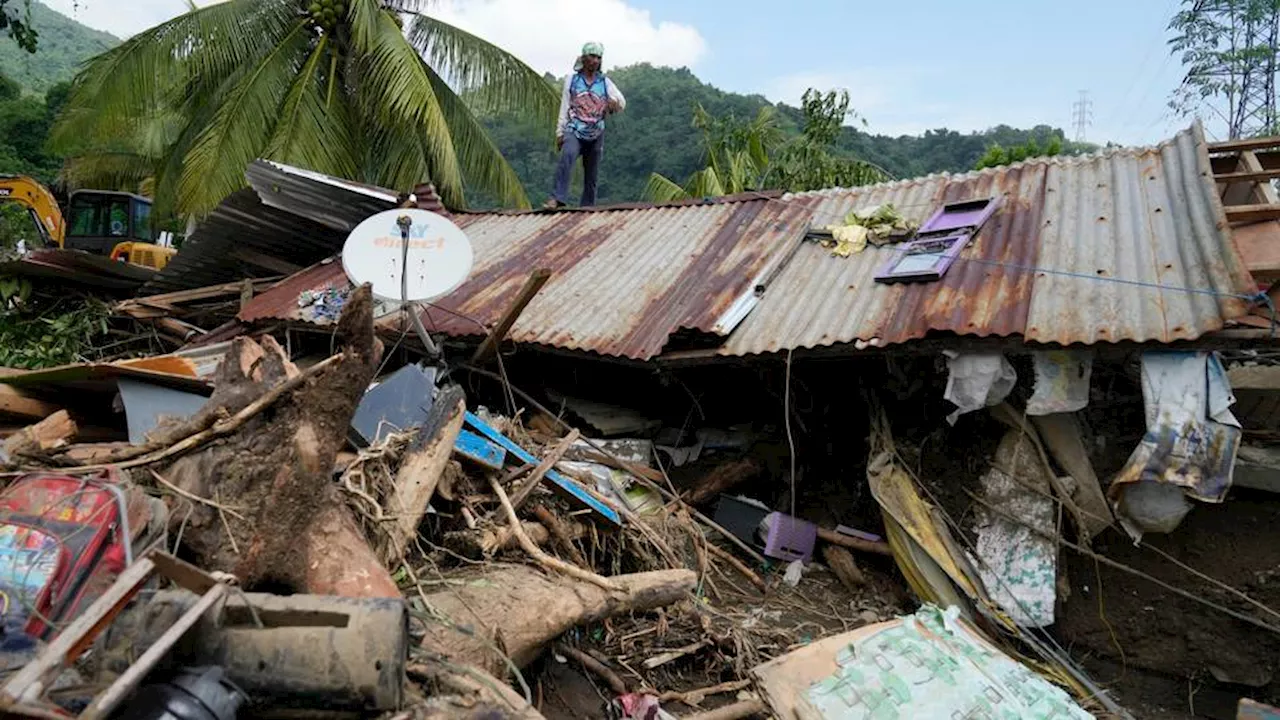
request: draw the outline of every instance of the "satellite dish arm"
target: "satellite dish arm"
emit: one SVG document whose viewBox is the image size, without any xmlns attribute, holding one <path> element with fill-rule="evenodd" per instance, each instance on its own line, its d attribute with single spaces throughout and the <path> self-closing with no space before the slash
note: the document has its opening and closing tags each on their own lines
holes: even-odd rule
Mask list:
<svg viewBox="0 0 1280 720">
<path fill-rule="evenodd" d="M 407 265 L 412 218 L 407 214 L 397 217 L 397 225 L 400 231 L 402 244 L 401 285 L 402 307 L 408 316 L 410 322 L 428 354 L 432 356 L 439 356 L 440 352 L 438 347 L 431 338 L 422 323 L 420 315 L 421 311 L 417 302 L 408 303 L 408 281 L 409 273 Z M 413 199 L 411 194 L 407 203 Z"/>
</svg>

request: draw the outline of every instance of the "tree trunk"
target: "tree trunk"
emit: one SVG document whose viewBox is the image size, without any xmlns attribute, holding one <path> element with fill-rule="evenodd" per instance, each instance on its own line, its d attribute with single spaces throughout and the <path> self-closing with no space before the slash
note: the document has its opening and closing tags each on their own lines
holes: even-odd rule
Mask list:
<svg viewBox="0 0 1280 720">
<path fill-rule="evenodd" d="M 224 506 L 221 510 L 203 502 L 172 514 L 173 525 L 185 523 L 182 540 L 203 568 L 234 573 L 248 589 L 377 596 L 395 594 L 395 584 L 360 534 L 331 479 L 331 470 L 357 405 L 374 374 L 382 347 L 373 334 L 371 292 L 366 285 L 352 293 L 339 321 L 336 336 L 343 346 L 339 360 L 289 392 L 231 433 L 182 457 L 161 473 L 179 488 Z M 207 416 L 227 416 L 242 410 L 274 386 L 299 373 L 276 342 L 267 337 L 260 343 L 238 337 L 217 371 L 213 396 L 191 425 L 199 427 Z M 161 431 L 157 437 L 174 437 Z"/>
<path fill-rule="evenodd" d="M 475 580 L 428 596 L 429 604 L 462 630 L 440 624 L 430 624 L 422 644 L 428 651 L 439 654 L 452 663 L 476 665 L 500 676 L 506 676 L 505 664 L 494 648 L 501 647 L 517 666 L 523 667 L 535 659 L 544 646 L 571 628 L 623 613 L 666 606 L 686 598 L 696 583 L 696 573 L 689 570 L 672 570 L 616 576 L 608 578 L 623 588 L 623 592 L 612 594 L 593 584 L 560 576 L 548 576 L 526 567 L 501 567 L 466 579 Z"/>
</svg>

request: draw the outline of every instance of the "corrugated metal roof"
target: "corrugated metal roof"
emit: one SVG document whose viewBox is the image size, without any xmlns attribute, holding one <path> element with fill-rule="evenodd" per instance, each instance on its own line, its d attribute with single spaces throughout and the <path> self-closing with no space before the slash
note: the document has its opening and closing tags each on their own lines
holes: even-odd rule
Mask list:
<svg viewBox="0 0 1280 720">
<path fill-rule="evenodd" d="M 257 160 L 245 172 L 252 189 L 241 190 L 228 197 L 197 229 L 172 262 L 141 289 L 142 296 L 276 274 L 281 262 L 298 267 L 307 267 L 339 252 L 350 230 L 365 218 L 396 206 L 395 191 L 343 180 L 273 162 Z M 448 215 L 432 185 L 419 185 L 414 191 L 419 208 Z M 254 264 L 251 260 L 266 261 L 271 267 Z"/>
<path fill-rule="evenodd" d="M 770 197 L 735 197 L 708 204 L 532 214 L 462 214 L 455 218 L 475 244 L 476 260 L 471 279 L 426 316 L 428 327 L 454 335 L 475 335 L 498 318 L 534 268 L 550 268 L 553 276 L 518 319 L 508 336 L 515 341 L 645 360 L 659 355 L 674 335 L 694 330 L 708 339 L 727 336 L 716 353 L 746 355 L 845 343 L 885 345 L 922 338 L 932 331 L 977 336 L 1024 336 L 1028 341 L 1059 344 L 1194 339 L 1247 312 L 1254 285 L 1233 244 L 1210 172 L 1201 131 L 1195 126 L 1157 148 L 1114 151 L 1086 157 L 1042 159 L 960 176 L 941 175 L 869 187 Z M 835 223 L 850 210 L 890 202 L 911 219 L 924 220 L 943 203 L 990 196 L 1002 197 L 1000 208 L 939 282 L 884 285 L 873 280 L 892 251 L 873 247 L 844 259 L 803 238 L 810 225 Z M 299 291 L 343 282 L 337 262 L 254 299 L 241 318 L 295 318 Z"/>
<path fill-rule="evenodd" d="M 208 286 L 242 279 L 278 275 L 280 271 L 258 265 L 244 258 L 263 256 L 299 267 L 306 267 L 340 250 L 346 234 L 308 219 L 264 205 L 252 189 L 245 189 L 231 195 L 203 221 L 168 265 L 143 287 L 140 294 L 149 295 Z"/>
<path fill-rule="evenodd" d="M 853 342 L 891 344 L 924 337 L 930 330 L 981 336 L 1023 335 L 1028 341 L 1059 344 L 1194 339 L 1247 312 L 1248 303 L 1237 296 L 1257 292 L 1233 244 L 1210 172 L 1202 132 L 1195 126 L 1156 148 L 1122 150 L 1089 156 L 1050 158 L 959 176 L 942 175 L 864 188 L 792 195 L 785 201 L 806 205 L 817 223 L 828 223 L 852 209 L 890 202 L 910 217 L 922 221 L 939 204 L 978 196 L 1003 195 L 1002 206 L 940 282 L 886 285 L 873 281 L 891 251 L 871 249 L 847 259 L 834 258 L 820 247 L 806 242 L 774 281 L 760 303 L 720 349 L 722 355 L 742 355 Z"/>
</svg>

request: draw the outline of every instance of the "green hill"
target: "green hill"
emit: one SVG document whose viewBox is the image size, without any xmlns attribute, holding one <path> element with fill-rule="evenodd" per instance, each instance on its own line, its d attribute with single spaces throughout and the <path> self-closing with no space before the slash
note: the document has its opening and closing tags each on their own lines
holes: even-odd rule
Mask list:
<svg viewBox="0 0 1280 720">
<path fill-rule="evenodd" d="M 657 172 L 681 182 L 703 165 L 698 133 L 691 127 L 694 103 L 700 103 L 712 114 L 749 119 L 769 101 L 762 96 L 729 93 L 702 82 L 687 69 L 671 69 L 642 64 L 612 70 L 608 73 L 627 97 L 627 111 L 609 119 L 609 129 L 599 183 L 599 198 L 602 203 L 640 200 L 650 173 Z M 898 177 L 914 177 L 936 172 L 961 172 L 970 170 L 991 144 L 1020 145 L 1033 138 L 1043 146 L 1051 137 L 1063 137 L 1061 130 L 1044 124 L 1031 129 L 1017 129 L 1002 125 L 983 132 L 963 133 L 945 129 L 933 130 L 921 136 L 888 137 L 846 127 L 835 149 L 846 155 L 874 162 Z M 554 168 L 553 128 L 535 125 L 508 115 L 485 118 L 491 137 L 519 175 L 535 205 L 547 198 Z M 802 117 L 799 109 L 777 104 L 778 114 L 787 132 L 797 132 Z M 1088 147 L 1066 142 L 1065 152 L 1077 152 Z M 471 204 L 482 207 L 488 205 L 484 197 L 471 197 Z"/>
<path fill-rule="evenodd" d="M 72 80 L 82 62 L 118 44 L 120 40 L 107 33 L 92 29 L 37 2 L 32 2 L 32 25 L 39 34 L 37 53 L 30 54 L 20 49 L 14 41 L 7 36 L 0 36 L 0 67 L 5 75 L 20 84 L 25 92 L 43 97 L 47 90 L 57 83 Z"/>
</svg>

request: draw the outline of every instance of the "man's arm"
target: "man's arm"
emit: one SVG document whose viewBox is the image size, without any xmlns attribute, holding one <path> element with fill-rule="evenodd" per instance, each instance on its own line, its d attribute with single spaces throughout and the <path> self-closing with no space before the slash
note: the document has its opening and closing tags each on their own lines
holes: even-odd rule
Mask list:
<svg viewBox="0 0 1280 720">
<path fill-rule="evenodd" d="M 606 88 L 610 101 L 616 104 L 615 112 L 620 112 L 624 110 L 626 105 L 626 101 L 625 97 L 611 79 L 606 76 Z"/>
<path fill-rule="evenodd" d="M 557 120 L 556 135 L 557 139 L 563 138 L 568 126 L 569 119 L 570 85 L 572 81 L 572 76 L 569 76 L 564 83 L 562 89 L 560 104 Z"/>
</svg>

